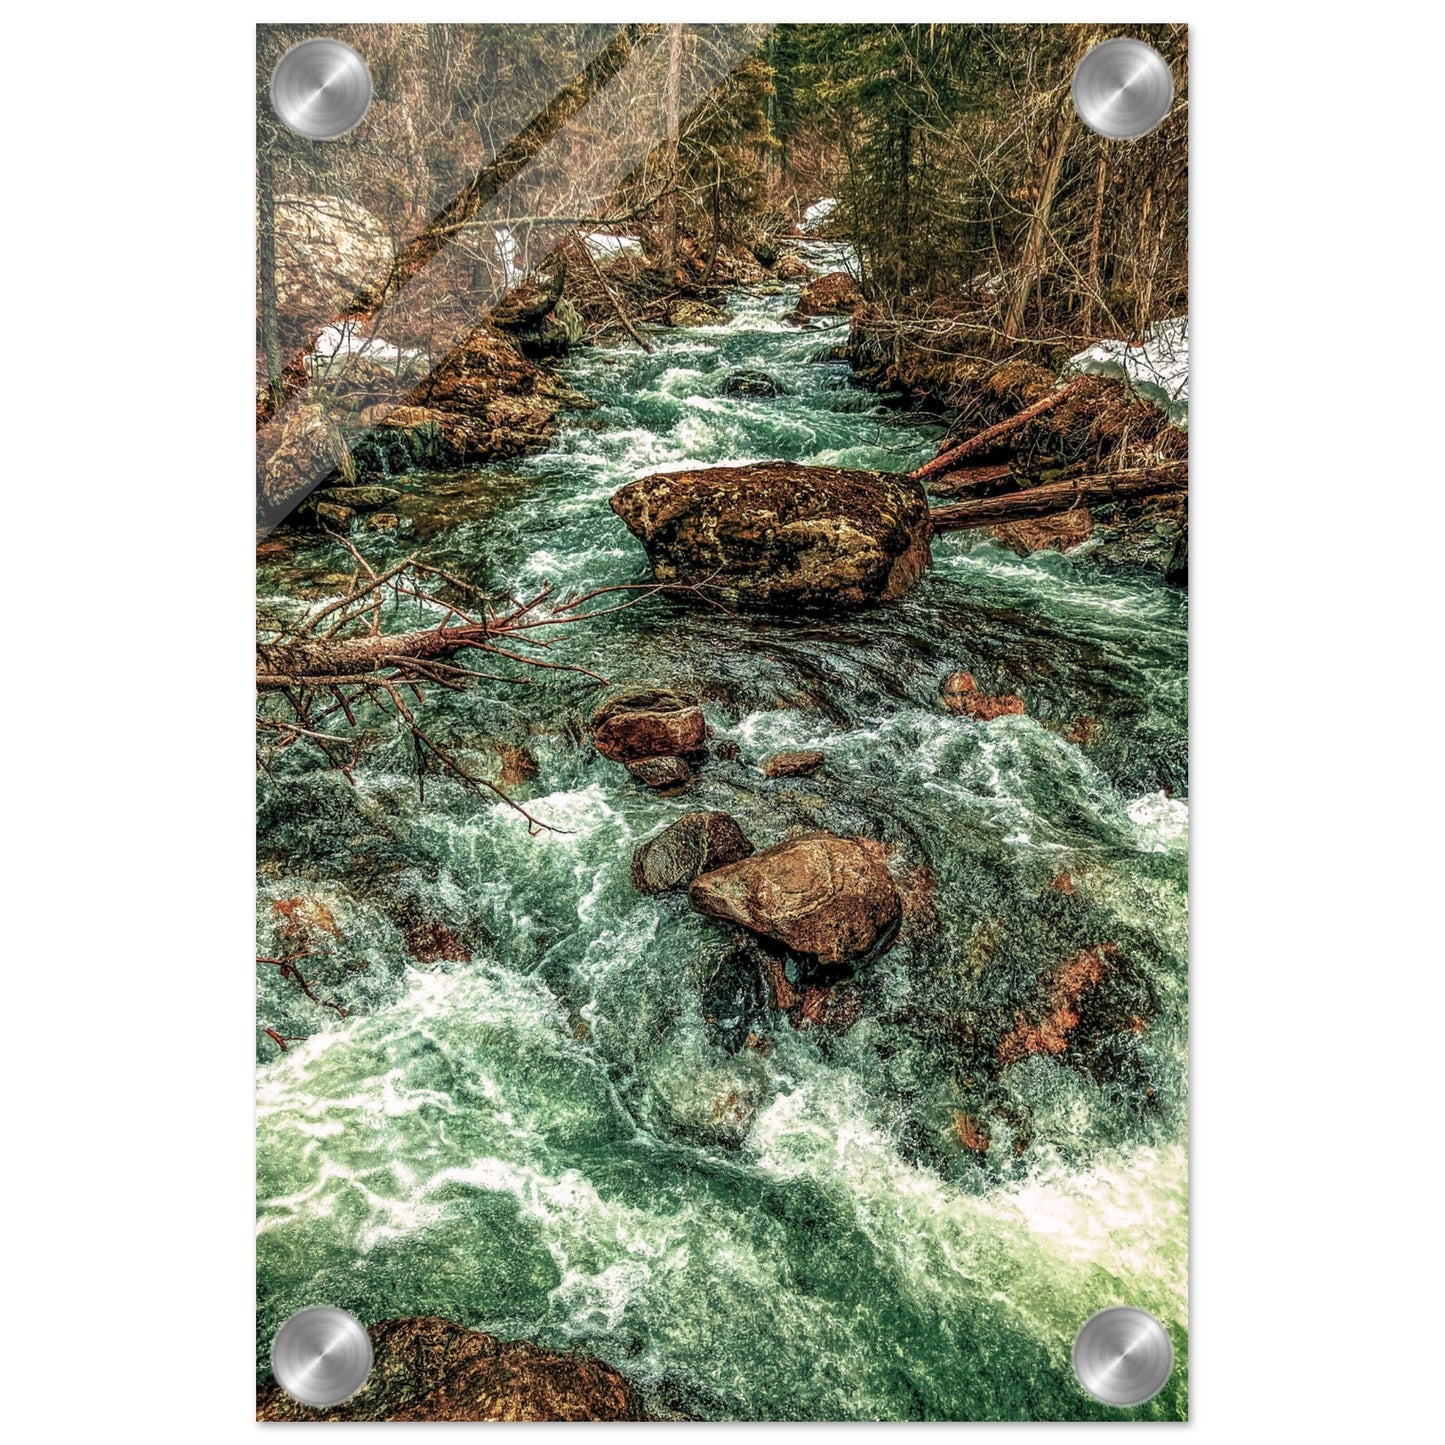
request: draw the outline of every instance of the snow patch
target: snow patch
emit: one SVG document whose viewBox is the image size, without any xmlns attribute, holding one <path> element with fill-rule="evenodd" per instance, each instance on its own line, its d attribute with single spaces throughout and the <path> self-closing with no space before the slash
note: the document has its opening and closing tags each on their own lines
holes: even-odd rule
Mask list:
<svg viewBox="0 0 1445 1445">
<path fill-rule="evenodd" d="M 401 372 L 429 363 L 426 353 L 420 350 L 401 348 L 380 338 L 362 335 L 355 322 L 348 321 L 328 326 L 320 334 L 308 362 L 314 373 L 324 374 L 338 357 L 362 356 Z"/>
<path fill-rule="evenodd" d="M 1164 411 L 1173 425 L 1187 431 L 1189 374 L 1188 315 L 1157 322 L 1147 329 L 1139 346 L 1115 339 L 1101 341 L 1069 359 L 1069 370 L 1088 375 L 1098 375 L 1127 381 L 1134 391 Z"/>
<path fill-rule="evenodd" d="M 837 198 L 823 198 L 806 208 L 801 226 L 804 233 L 809 234 L 821 226 L 831 217 L 837 206 Z"/>
<path fill-rule="evenodd" d="M 618 235 L 600 232 L 586 233 L 583 238 L 589 252 L 600 258 L 610 257 L 626 251 L 634 251 L 641 253 L 643 249 L 641 241 L 637 237 L 626 235 Z"/>
</svg>

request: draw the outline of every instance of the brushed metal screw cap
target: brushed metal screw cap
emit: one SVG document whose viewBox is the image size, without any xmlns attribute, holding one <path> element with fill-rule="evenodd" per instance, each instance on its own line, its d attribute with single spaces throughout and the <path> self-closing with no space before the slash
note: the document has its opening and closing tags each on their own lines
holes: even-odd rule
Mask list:
<svg viewBox="0 0 1445 1445">
<path fill-rule="evenodd" d="M 1078 1331 L 1071 1354 L 1074 1371 L 1082 1387 L 1099 1402 L 1120 1408 L 1141 1404 L 1152 1398 L 1165 1386 L 1173 1370 L 1173 1345 L 1167 1332 L 1157 1318 L 1146 1311 L 1128 1307 L 1110 1307 L 1089 1318 Z"/>
<path fill-rule="evenodd" d="M 271 1363 L 275 1379 L 289 1395 L 304 1405 L 325 1409 L 344 1403 L 364 1385 L 372 1368 L 373 1353 L 370 1338 L 361 1322 L 344 1310 L 324 1306 L 300 1310 L 283 1322 L 272 1342 Z"/>
<path fill-rule="evenodd" d="M 359 52 L 339 40 L 319 36 L 299 43 L 283 54 L 271 77 L 271 101 L 278 116 L 291 132 L 313 140 L 333 140 L 351 131 L 364 117 L 372 98 L 372 82 L 367 64 Z"/>
<path fill-rule="evenodd" d="M 1072 82 L 1072 94 L 1077 111 L 1088 129 L 1111 139 L 1134 139 L 1150 133 L 1165 119 L 1173 103 L 1174 91 L 1172 71 L 1163 56 L 1146 42 L 1126 37 L 1116 37 L 1096 45 L 1077 63 Z"/>
</svg>

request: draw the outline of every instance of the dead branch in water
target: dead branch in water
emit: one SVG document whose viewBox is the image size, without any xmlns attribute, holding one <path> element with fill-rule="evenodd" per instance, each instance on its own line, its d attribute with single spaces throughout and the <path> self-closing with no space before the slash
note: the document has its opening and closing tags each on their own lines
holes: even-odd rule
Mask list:
<svg viewBox="0 0 1445 1445">
<path fill-rule="evenodd" d="M 1187 462 L 1180 461 L 1149 468 L 1090 476 L 933 508 L 930 513 L 935 531 L 970 529 L 1062 514 L 1083 506 L 1187 492 L 1188 478 Z"/>
<path fill-rule="evenodd" d="M 257 963 L 277 966 L 282 979 L 294 979 L 304 995 L 312 1002 L 321 1007 L 332 1009 L 344 1020 L 347 1016 L 343 1007 L 336 1003 L 319 999 L 312 990 L 311 982 L 305 979 L 297 965 L 297 961 L 304 958 L 320 956 L 313 950 L 302 949 L 277 957 L 257 956 Z M 272 1033 L 279 1043 L 280 1037 Z"/>
<path fill-rule="evenodd" d="M 463 579 L 412 556 L 379 573 L 345 536 L 326 534 L 350 552 L 358 567 L 345 594 L 314 610 L 299 623 L 257 640 L 257 687 L 263 705 L 256 724 L 276 752 L 298 745 L 311 746 L 351 784 L 364 745 L 377 739 L 363 731 L 358 720 L 360 705 L 368 704 L 399 722 L 411 739 L 423 797 L 426 760 L 471 791 L 493 795 L 526 819 L 530 831 L 553 830 L 492 782 L 469 771 L 454 754 L 425 731 L 415 714 L 431 686 L 459 693 L 479 681 L 524 686 L 536 680 L 518 669 L 577 673 L 605 685 L 608 680 L 593 669 L 536 655 L 551 648 L 553 630 L 629 608 L 659 593 L 689 592 L 707 601 L 706 584 L 624 584 L 595 588 L 574 596 L 555 597 L 550 583 L 527 601 L 489 595 Z M 393 632 L 382 630 L 387 597 L 439 615 L 435 624 Z M 455 661 L 465 651 L 499 658 L 497 671 L 484 671 Z M 587 604 L 615 593 L 629 594 L 625 600 L 593 608 Z M 290 958 L 265 960 L 282 968 L 283 977 L 295 968 Z"/>
</svg>

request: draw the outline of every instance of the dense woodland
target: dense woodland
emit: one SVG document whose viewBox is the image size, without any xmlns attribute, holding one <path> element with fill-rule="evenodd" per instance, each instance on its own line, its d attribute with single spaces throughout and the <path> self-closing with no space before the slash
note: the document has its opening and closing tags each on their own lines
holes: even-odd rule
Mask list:
<svg viewBox="0 0 1445 1445">
<path fill-rule="evenodd" d="M 365 123 L 341 142 L 317 145 L 291 135 L 259 104 L 260 318 L 265 369 L 276 386 L 289 353 L 326 317 L 286 304 L 284 197 L 319 196 L 375 217 L 398 257 L 453 253 L 429 275 L 430 303 L 410 302 L 414 339 L 433 342 L 438 308 L 495 305 L 509 278 L 494 232 L 504 222 L 517 241 L 519 266 L 536 267 L 567 240 L 570 226 L 611 224 L 643 239 L 648 275 L 622 281 L 633 302 L 731 277 L 707 258 L 747 251 L 769 265 L 811 202 L 837 197 L 826 233 L 855 243 L 863 303 L 854 328 L 892 383 L 957 402 L 987 366 L 1024 351 L 1042 360 L 1097 336 L 1130 337 L 1184 308 L 1187 230 L 1187 53 L 1183 26 L 1134 26 L 1172 62 L 1178 98 L 1165 125 L 1139 142 L 1106 141 L 1082 127 L 1070 99 L 1073 66 L 1107 32 L 1095 26 L 884 25 L 739 26 L 363 26 L 338 29 L 368 56 L 377 89 Z M 258 85 L 301 30 L 263 30 Z M 334 297 L 342 309 L 363 315 L 383 297 Z"/>
</svg>

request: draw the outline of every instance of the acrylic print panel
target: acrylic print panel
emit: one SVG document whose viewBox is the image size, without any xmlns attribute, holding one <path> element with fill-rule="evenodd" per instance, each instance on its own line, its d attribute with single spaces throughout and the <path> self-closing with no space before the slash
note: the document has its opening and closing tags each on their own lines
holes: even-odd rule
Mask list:
<svg viewBox="0 0 1445 1445">
<path fill-rule="evenodd" d="M 1187 539 L 1186 32 L 1179 25 L 443 25 L 260 27 L 257 64 L 258 810 L 257 1410 L 263 1419 L 1176 1420 L 1187 1415 Z M 1069 83 L 1082 56 L 1120 32 L 1154 46 L 1173 76 L 1173 109 L 1146 137 L 1110 140 L 1080 122 Z M 1082 1386 L 1072 1352 L 1085 1321 L 1120 1306 L 1158 1330 L 1163 1386 L 1140 1404 L 1107 1404 Z M 276 1333 L 317 1306 L 354 1318 L 358 1381 L 317 1405 Z M 333 39 L 334 84 L 272 75 L 296 45 Z"/>
</svg>

